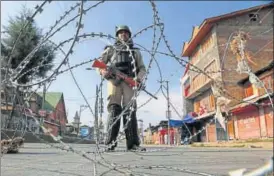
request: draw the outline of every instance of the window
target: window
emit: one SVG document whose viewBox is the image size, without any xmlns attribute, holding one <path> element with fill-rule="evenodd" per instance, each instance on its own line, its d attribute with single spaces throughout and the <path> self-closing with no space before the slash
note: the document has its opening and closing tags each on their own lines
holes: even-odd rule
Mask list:
<svg viewBox="0 0 274 176">
<path fill-rule="evenodd" d="M 188 96 L 189 92 L 190 86 L 187 86 L 184 91 L 184 96 Z"/>
<path fill-rule="evenodd" d="M 193 91 L 197 89 L 197 79 L 199 74 L 197 74 L 197 75 L 193 77 L 193 79 L 191 83 L 192 85 L 192 89 L 191 87 L 192 91 Z"/>
<path fill-rule="evenodd" d="M 264 80 L 263 78 L 263 82 L 267 90 L 273 92 L 273 79 L 271 79 L 271 76 L 266 77 Z"/>
<path fill-rule="evenodd" d="M 215 60 L 212 60 L 204 69 L 204 70 L 210 77 L 214 77 L 215 74 L 216 76 L 217 69 L 217 65 Z M 209 79 L 206 75 L 205 78 L 207 82 Z"/>
<path fill-rule="evenodd" d="M 204 42 L 201 47 L 202 49 L 201 48 L 202 52 L 202 53 L 206 53 L 204 52 L 213 45 L 213 37 L 211 34 Z"/>
<path fill-rule="evenodd" d="M 215 99 L 213 94 L 212 93 L 209 97 L 210 110 L 216 109 L 215 108 Z"/>
<path fill-rule="evenodd" d="M 273 86 L 274 88 L 273 84 L 274 82 L 272 77 L 271 76 L 272 75 L 267 76 L 263 78 L 261 78 L 261 80 L 264 84 L 265 87 L 264 89 L 264 87 L 262 88 L 257 89 L 259 90 L 259 95 L 264 95 L 266 93 L 265 88 L 267 89 L 269 93 L 270 92 L 273 92 Z"/>
<path fill-rule="evenodd" d="M 198 73 L 200 74 L 195 75 L 192 80 L 191 85 L 191 92 L 193 92 L 202 87 L 206 82 L 206 76 L 204 74 Z"/>
<path fill-rule="evenodd" d="M 252 83 L 251 85 L 250 83 L 246 86 L 245 91 L 245 97 L 249 97 L 253 95 L 254 94 L 253 89 Z"/>
<path fill-rule="evenodd" d="M 198 113 L 200 110 L 200 101 L 198 101 L 194 103 L 194 112 Z"/>
<path fill-rule="evenodd" d="M 258 14 L 256 13 L 251 13 L 248 15 L 250 19 L 250 21 L 257 21 L 258 19 Z"/>
</svg>

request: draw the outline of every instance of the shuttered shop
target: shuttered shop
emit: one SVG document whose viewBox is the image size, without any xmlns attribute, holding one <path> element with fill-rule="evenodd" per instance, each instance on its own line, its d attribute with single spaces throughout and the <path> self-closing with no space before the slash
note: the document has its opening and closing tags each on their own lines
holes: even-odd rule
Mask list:
<svg viewBox="0 0 274 176">
<path fill-rule="evenodd" d="M 260 127 L 259 114 L 258 110 L 252 109 L 252 110 L 239 113 L 238 115 L 237 113 L 238 132 L 239 138 L 242 139 L 254 138 L 258 138 L 261 136 L 260 133 Z"/>
<path fill-rule="evenodd" d="M 207 129 L 208 141 L 209 142 L 216 142 L 216 127 L 214 123 L 210 123 L 212 124 L 208 125 Z"/>
<path fill-rule="evenodd" d="M 270 107 L 265 107 L 264 109 L 265 115 L 266 127 L 267 133 L 267 137 L 273 137 L 273 112 Z"/>
<path fill-rule="evenodd" d="M 229 139 L 233 140 L 234 139 L 235 139 L 234 125 L 234 121 L 232 120 L 233 119 L 229 120 L 227 124 L 228 132 Z"/>
</svg>

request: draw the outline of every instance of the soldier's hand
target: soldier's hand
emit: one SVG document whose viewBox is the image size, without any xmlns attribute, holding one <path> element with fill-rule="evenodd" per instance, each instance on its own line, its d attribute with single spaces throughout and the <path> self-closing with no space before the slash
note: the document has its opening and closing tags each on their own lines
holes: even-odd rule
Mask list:
<svg viewBox="0 0 274 176">
<path fill-rule="evenodd" d="M 101 74 L 106 80 L 113 79 L 114 77 L 110 71 L 106 70 L 101 70 L 101 72 L 100 70 Z"/>
<path fill-rule="evenodd" d="M 100 73 L 103 77 L 107 77 L 109 74 L 109 72 L 107 70 L 103 69 L 99 71 L 101 72 Z"/>
<path fill-rule="evenodd" d="M 145 87 L 144 83 L 137 81 L 138 83 L 138 88 L 137 86 L 138 91 L 144 89 Z"/>
</svg>

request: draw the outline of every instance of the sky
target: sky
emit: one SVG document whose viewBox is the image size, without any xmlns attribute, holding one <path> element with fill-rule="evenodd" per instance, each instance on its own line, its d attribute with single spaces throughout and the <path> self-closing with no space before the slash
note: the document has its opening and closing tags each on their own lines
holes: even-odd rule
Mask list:
<svg viewBox="0 0 274 176">
<path fill-rule="evenodd" d="M 193 27 L 201 24 L 205 18 L 208 18 L 266 3 L 266 1 L 156 1 L 156 6 L 161 20 L 164 24 L 164 33 L 173 52 L 179 57 L 184 43 L 190 39 Z M 83 27 L 80 31 L 80 34 L 94 32 L 114 35 L 116 25 L 125 24 L 129 26 L 134 34 L 144 28 L 153 24 L 153 12 L 150 3 L 146 1 L 106 1 L 86 13 L 83 17 L 82 21 Z M 180 83 L 180 79 L 183 74 L 184 69 L 174 58 L 157 54 L 156 58 L 159 63 L 163 79 L 169 81 L 170 101 L 176 109 L 179 114 L 178 116 L 172 109 L 172 119 L 181 119 L 183 105 Z M 58 77 L 50 86 L 48 91 L 63 92 L 65 100 L 65 104 L 68 111 L 68 119 L 71 123 L 76 112 L 80 110 L 80 105 L 85 105 L 86 103 L 84 99 L 72 78 L 70 72 L 66 72 Z M 113 40 L 93 38 L 89 38 L 76 44 L 73 50 L 73 54 L 69 56 L 70 64 L 72 66 L 97 57 L 101 55 L 104 45 L 113 44 Z M 76 1 L 52 1 L 44 6 L 42 13 L 37 15 L 34 20 L 45 34 L 55 22 L 64 12 L 69 10 L 71 6 L 75 5 Z M 100 76 L 94 71 L 85 69 L 91 67 L 91 64 L 86 64 L 72 70 L 77 82 L 91 107 L 94 108 L 94 100 L 96 87 L 100 82 Z M 137 111 L 138 119 L 144 120 L 144 128 L 148 127 L 148 124 L 156 125 L 162 120 L 166 120 L 165 113 L 167 106 L 167 101 L 161 92 L 157 95 L 158 100 L 153 99 Z M 43 1 L 1 1 L 1 30 L 2 26 L 7 24 L 8 18 L 18 14 L 23 4 L 32 9 Z M 159 71 L 154 61 L 148 77 L 146 86 L 147 90 L 153 93 L 156 92 L 160 85 L 159 80 L 160 80 Z M 74 36 L 76 32 L 76 25 L 78 19 L 68 25 L 50 39 L 53 42 L 58 43 Z M 150 51 L 152 46 L 153 36 L 153 29 L 149 29 L 133 40 Z M 85 109 L 81 114 L 81 123 L 93 126 L 94 118 L 89 109 Z M 103 121 L 105 122 L 107 117 L 106 104 L 107 88 L 104 82 L 103 89 L 104 106 Z M 142 92 L 137 100 L 139 106 L 150 98 L 146 93 Z M 63 24 L 76 15 L 79 10 L 75 10 L 66 18 L 60 23 Z M 162 40 L 157 51 L 169 53 Z M 142 53 L 146 66 L 151 58 L 146 52 Z M 54 63 L 59 64 L 65 56 L 58 54 Z M 89 1 L 84 4 L 84 9 L 96 3 L 96 1 Z M 64 51 L 68 51 L 71 42 L 63 46 Z M 61 70 L 67 69 L 67 66 L 63 66 Z M 158 39 L 159 35 L 155 37 Z"/>
</svg>

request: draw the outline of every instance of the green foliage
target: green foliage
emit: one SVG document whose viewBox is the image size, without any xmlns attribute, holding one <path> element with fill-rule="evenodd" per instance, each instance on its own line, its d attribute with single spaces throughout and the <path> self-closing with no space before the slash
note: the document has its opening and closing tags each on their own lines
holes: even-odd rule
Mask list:
<svg viewBox="0 0 274 176">
<path fill-rule="evenodd" d="M 1 52 L 3 55 L 7 55 L 7 51 L 5 46 L 1 43 Z"/>
<path fill-rule="evenodd" d="M 4 30 L 5 30 L 7 35 L 2 39 L 1 48 L 1 53 L 4 57 L 3 61 L 8 64 L 8 58 L 11 53 L 11 58 L 10 67 L 13 69 L 17 68 L 17 67 L 32 50 L 38 45 L 42 38 L 42 30 L 37 27 L 34 21 L 30 22 L 28 26 L 23 30 L 21 35 L 17 43 L 13 52 L 12 51 L 13 46 L 19 35 L 21 30 L 25 25 L 28 21 L 27 19 L 34 13 L 25 7 L 24 6 L 17 16 L 9 19 L 7 26 L 3 26 Z M 53 68 L 53 64 L 52 63 L 55 57 L 55 53 L 51 52 L 53 46 L 49 44 L 43 44 L 43 46 L 36 52 L 27 65 L 21 73 L 29 72 L 22 77 L 18 81 L 18 83 L 27 83 L 31 81 L 31 79 L 44 78 L 46 77 L 47 72 Z M 33 71 L 28 71 L 31 69 L 38 66 L 47 55 L 48 55 L 47 59 L 43 63 L 43 67 L 39 67 L 38 71 L 36 73 Z"/>
</svg>

